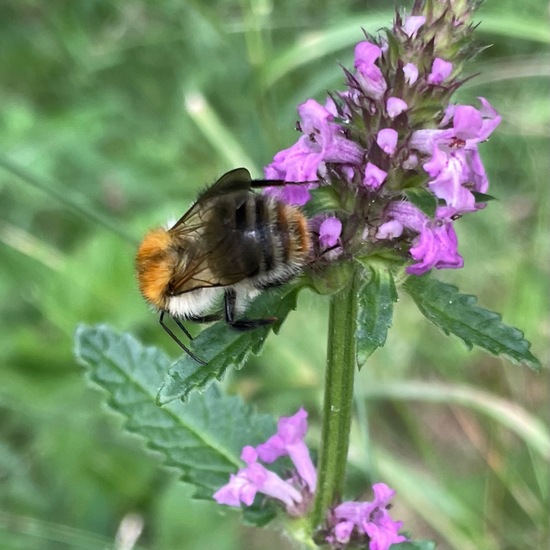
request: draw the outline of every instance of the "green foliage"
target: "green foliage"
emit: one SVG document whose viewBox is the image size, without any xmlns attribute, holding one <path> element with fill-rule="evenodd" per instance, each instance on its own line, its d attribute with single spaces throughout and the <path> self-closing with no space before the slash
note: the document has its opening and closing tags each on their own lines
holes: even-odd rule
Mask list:
<svg viewBox="0 0 550 550">
<path fill-rule="evenodd" d="M 418 208 L 425 214 L 431 218 L 434 217 L 437 205 L 437 201 L 435 196 L 424 188 L 410 188 L 405 191 L 405 193 L 410 202 Z"/>
<path fill-rule="evenodd" d="M 525 364 L 535 370 L 540 370 L 540 364 L 537 358 L 529 351 L 530 343 L 523 338 L 523 334 L 520 330 L 503 324 L 499 314 L 477 306 L 477 300 L 474 296 L 460 294 L 456 287 L 439 281 L 426 275 L 421 277 L 411 276 L 407 279 L 403 286 L 416 303 L 419 309 L 428 320 L 440 328 L 447 334 L 453 334 L 462 339 L 469 348 L 476 345 L 496 355 L 503 355 L 515 362 Z"/>
<path fill-rule="evenodd" d="M 81 324 L 77 331 L 75 339 L 75 354 L 80 363 L 86 367 L 89 379 L 106 391 L 109 406 L 126 417 L 125 428 L 145 438 L 148 446 L 164 455 L 167 465 L 177 468 L 182 480 L 196 486 L 196 498 L 211 498 L 213 493 L 227 482 L 230 473 L 234 473 L 241 464 L 239 458 L 243 445 L 261 443 L 274 433 L 275 425 L 273 417 L 256 414 L 236 397 L 224 397 L 216 386 L 212 386 L 204 393 L 194 395 L 187 403 L 175 402 L 161 408 L 156 404 L 154 388 L 159 386 L 169 364 L 169 358 L 156 348 L 143 346 L 129 334 L 118 334 L 103 324 L 92 328 Z"/>
<path fill-rule="evenodd" d="M 342 208 L 338 194 L 333 187 L 325 186 L 310 190 L 311 199 L 305 204 L 304 209 L 305 212 L 310 218 L 320 213 L 327 212 L 336 212 Z"/>
<path fill-rule="evenodd" d="M 250 354 L 258 355 L 262 351 L 265 341 L 272 329 L 276 334 L 290 311 L 296 309 L 296 300 L 301 287 L 297 285 L 288 285 L 281 290 L 262 294 L 246 312 L 250 319 L 263 318 L 268 313 L 278 319 L 273 324 L 250 331 L 238 332 L 230 329 L 225 322 L 220 322 L 202 331 L 198 337 L 191 342 L 192 349 L 200 357 L 207 361 L 207 365 L 201 365 L 186 354 L 170 367 L 158 394 L 158 402 L 163 405 L 177 398 L 185 399 L 194 390 L 204 390 L 215 379 L 220 380 L 229 368 L 238 370 L 242 368 Z"/>
<path fill-rule="evenodd" d="M 357 298 L 357 328 L 356 332 L 357 352 L 357 364 L 360 369 L 375 350 L 385 344 L 388 330 L 391 326 L 393 317 L 393 303 L 397 301 L 398 297 L 392 273 L 385 265 L 367 264 L 365 270 L 364 279 Z"/>
</svg>

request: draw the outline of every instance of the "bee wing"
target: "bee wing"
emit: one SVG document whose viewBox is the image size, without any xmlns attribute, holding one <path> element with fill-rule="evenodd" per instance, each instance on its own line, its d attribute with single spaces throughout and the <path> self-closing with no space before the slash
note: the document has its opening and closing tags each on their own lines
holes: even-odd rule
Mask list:
<svg viewBox="0 0 550 550">
<path fill-rule="evenodd" d="M 246 168 L 242 167 L 230 171 L 223 175 L 210 187 L 201 195 L 201 199 L 208 199 L 222 194 L 226 194 L 239 191 L 246 191 L 250 190 L 252 180 L 249 172 Z"/>
<path fill-rule="evenodd" d="M 174 225 L 171 229 L 172 230 L 183 224 L 190 225 L 189 230 L 194 231 L 196 227 L 201 225 L 200 212 L 201 210 L 209 200 L 218 196 L 241 191 L 250 191 L 252 179 L 249 172 L 246 168 L 242 167 L 230 171 L 223 175 L 200 195 L 195 203 Z M 199 216 L 196 221 L 192 218 Z"/>
<path fill-rule="evenodd" d="M 169 286 L 170 291 L 173 295 L 177 295 L 203 288 L 207 288 L 223 286 L 228 286 L 220 277 L 216 277 L 212 272 L 208 264 L 206 256 L 197 259 L 193 263 L 186 266 L 183 270 L 175 272 Z"/>
<path fill-rule="evenodd" d="M 184 263 L 176 267 L 170 285 L 170 290 L 175 294 L 180 294 L 201 288 L 230 286 L 240 282 L 258 273 L 262 257 L 261 244 L 258 240 L 247 236 L 241 231 L 232 228 L 215 235 L 209 233 L 206 226 L 201 226 L 195 234 L 196 239 L 194 245 L 187 244 L 189 252 Z"/>
</svg>

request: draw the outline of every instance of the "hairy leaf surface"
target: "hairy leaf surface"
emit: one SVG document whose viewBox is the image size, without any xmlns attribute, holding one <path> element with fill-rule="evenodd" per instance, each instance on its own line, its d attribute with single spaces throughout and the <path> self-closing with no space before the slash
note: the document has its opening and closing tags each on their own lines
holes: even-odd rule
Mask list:
<svg viewBox="0 0 550 550">
<path fill-rule="evenodd" d="M 215 379 L 220 380 L 229 368 L 240 369 L 251 354 L 259 355 L 271 330 L 277 333 L 290 311 L 296 309 L 296 301 L 301 285 L 289 285 L 282 290 L 266 293 L 256 300 L 246 313 L 247 318 L 253 319 L 271 316 L 278 318 L 274 324 L 243 332 L 238 332 L 232 329 L 224 322 L 219 322 L 205 329 L 191 342 L 190 346 L 197 355 L 207 361 L 206 365 L 199 364 L 185 354 L 173 364 L 168 371 L 158 395 L 158 403 L 166 403 L 178 398 L 185 399 L 193 390 L 203 390 Z"/>
<path fill-rule="evenodd" d="M 358 296 L 357 323 L 356 335 L 357 347 L 357 358 L 358 368 L 362 367 L 370 355 L 379 347 L 383 346 L 386 340 L 388 330 L 391 326 L 393 317 L 393 304 L 398 298 L 396 289 L 392 274 L 384 265 L 369 265 L 370 277 L 363 286 Z"/>
<path fill-rule="evenodd" d="M 77 330 L 75 340 L 75 353 L 79 362 L 86 367 L 88 378 L 106 392 L 108 406 L 126 417 L 125 428 L 129 431 L 145 438 L 147 446 L 164 455 L 166 464 L 179 470 L 182 480 L 192 484 L 196 487 L 195 497 L 211 498 L 213 493 L 228 481 L 230 473 L 234 473 L 243 465 L 239 458 L 243 445 L 254 445 L 264 441 L 275 432 L 275 421 L 271 416 L 258 414 L 236 397 L 223 396 L 215 385 L 201 394 L 194 394 L 186 403 L 176 401 L 162 408 L 156 404 L 156 393 L 170 364 L 170 359 L 158 349 L 144 346 L 129 334 L 119 334 L 105 325 L 91 326 L 80 325 Z"/>
<path fill-rule="evenodd" d="M 503 355 L 515 362 L 525 364 L 535 370 L 540 370 L 540 364 L 538 360 L 530 351 L 530 344 L 519 329 L 503 324 L 499 314 L 478 306 L 476 297 L 470 295 L 460 294 L 457 288 L 427 276 L 418 277 L 410 276 L 404 283 L 403 288 L 413 299 L 420 310 L 426 318 L 440 328 L 447 334 L 453 334 L 462 339 L 469 348 L 476 345 L 496 355 Z"/>
</svg>

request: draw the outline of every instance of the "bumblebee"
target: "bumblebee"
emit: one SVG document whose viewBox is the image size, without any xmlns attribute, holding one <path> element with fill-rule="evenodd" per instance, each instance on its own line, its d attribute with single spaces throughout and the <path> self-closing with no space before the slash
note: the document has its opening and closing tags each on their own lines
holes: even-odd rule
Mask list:
<svg viewBox="0 0 550 550">
<path fill-rule="evenodd" d="M 237 330 L 249 330 L 275 322 L 276 318 L 251 319 L 239 318 L 249 300 L 267 288 L 279 286 L 289 281 L 303 269 L 309 255 L 311 242 L 307 219 L 299 208 L 287 204 L 275 197 L 264 193 L 255 193 L 253 189 L 285 185 L 281 180 L 252 180 L 247 168 L 238 168 L 227 173 L 202 193 L 188 211 L 169 229 L 161 228 L 153 229 L 144 238 L 136 255 L 136 271 L 140 291 L 146 301 L 160 312 L 160 324 L 185 352 L 200 363 L 205 363 L 193 354 L 176 336 L 163 321 L 166 315 L 171 316 L 187 337 L 192 338 L 181 320 L 208 322 L 224 318 L 228 325 Z"/>
</svg>

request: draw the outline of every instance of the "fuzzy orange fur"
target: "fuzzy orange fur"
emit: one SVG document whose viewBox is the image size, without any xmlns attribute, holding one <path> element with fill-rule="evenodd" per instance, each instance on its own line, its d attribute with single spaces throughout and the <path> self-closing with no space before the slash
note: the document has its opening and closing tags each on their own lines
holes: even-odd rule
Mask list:
<svg viewBox="0 0 550 550">
<path fill-rule="evenodd" d="M 165 291 L 172 275 L 172 261 L 169 249 L 171 242 L 171 236 L 165 229 L 155 229 L 148 233 L 144 238 L 138 250 L 136 257 L 136 266 L 138 282 L 140 290 L 145 299 L 158 308 L 163 309 L 166 304 L 166 300 Z"/>
<path fill-rule="evenodd" d="M 296 207 L 285 205 L 286 222 L 291 229 L 291 235 L 289 255 L 291 259 L 298 260 L 303 260 L 309 252 L 311 244 L 310 239 L 310 235 L 307 220 L 301 211 Z"/>
</svg>

